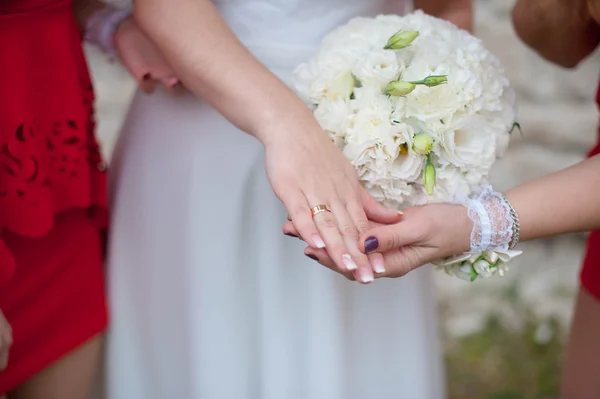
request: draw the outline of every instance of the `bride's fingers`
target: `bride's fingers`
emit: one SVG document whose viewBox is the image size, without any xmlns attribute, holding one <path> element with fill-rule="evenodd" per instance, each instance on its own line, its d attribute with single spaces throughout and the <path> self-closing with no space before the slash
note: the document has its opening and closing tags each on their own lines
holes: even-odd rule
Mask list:
<svg viewBox="0 0 600 399">
<path fill-rule="evenodd" d="M 325 249 L 316 249 L 309 247 L 307 247 L 304 252 L 306 256 L 316 261 L 322 265 L 336 272 L 341 274 L 347 278 L 352 281 L 356 281 L 354 274 L 347 271 L 339 270 L 339 269 L 330 257 Z M 284 225 L 283 230 L 284 234 L 302 239 L 294 226 L 293 222 L 288 222 Z"/>
<path fill-rule="evenodd" d="M 351 270 L 358 280 L 364 283 L 370 282 L 374 277 L 370 266 L 371 264 L 376 273 L 382 273 L 383 267 L 383 257 L 378 254 L 369 256 L 369 258 L 361 259 L 365 256 L 358 252 L 358 234 L 356 229 L 352 226 L 353 222 L 347 221 L 346 224 L 346 229 L 349 230 L 354 229 L 354 234 L 351 242 L 346 245 L 354 246 L 358 255 L 354 254 L 359 259 L 362 264 L 358 264 L 356 269 Z M 287 222 L 283 227 L 283 233 L 288 236 L 302 238 L 293 222 Z M 318 262 L 333 270 L 347 274 L 348 270 L 343 268 L 341 269 L 335 266 L 335 262 L 333 262 L 329 256 L 325 257 L 322 255 L 319 257 L 324 259 L 326 263 Z M 366 231 L 367 226 L 360 226 L 361 230 Z M 327 252 L 323 249 L 322 253 L 327 254 Z M 373 263 L 369 261 L 373 259 Z"/>
<path fill-rule="evenodd" d="M 379 253 L 374 253 L 367 256 L 373 268 L 374 273 L 378 276 L 383 275 L 386 271 L 386 269 L 383 255 Z"/>
<path fill-rule="evenodd" d="M 308 247 L 304 251 L 305 255 L 318 262 L 322 265 L 326 267 L 343 275 L 350 280 L 357 281 L 353 274 L 347 271 L 340 271 L 331 258 L 325 249 L 315 249 Z M 299 234 L 292 222 L 287 222 L 283 227 L 283 231 L 286 235 L 294 237 L 298 237 L 302 239 Z M 369 255 L 369 258 L 374 257 L 379 257 L 383 260 L 383 256 L 379 254 Z"/>
<path fill-rule="evenodd" d="M 312 216 L 311 211 L 302 193 L 298 192 L 294 195 L 291 195 L 287 198 L 283 198 L 282 201 L 288 210 L 290 216 L 294 222 L 294 226 L 297 231 L 299 236 L 310 246 L 317 249 L 325 248 L 326 245 L 318 229 Z"/>
<path fill-rule="evenodd" d="M 325 249 L 314 249 L 310 247 L 307 247 L 304 252 L 306 256 L 337 273 L 341 274 L 349 280 L 356 281 L 356 279 L 353 273 L 346 271 L 340 271 L 329 255 Z"/>
<path fill-rule="evenodd" d="M 337 216 L 341 216 L 341 223 L 345 224 L 349 217 L 343 215 L 346 211 L 344 206 L 338 206 L 334 204 L 330 211 L 324 211 L 317 213 L 314 217 L 315 223 L 326 245 L 327 251 L 338 267 L 340 271 L 348 271 L 353 272 L 359 269 L 358 264 L 347 247 L 345 240 L 341 233 L 338 224 Z M 293 214 L 291 219 L 295 220 Z"/>
<path fill-rule="evenodd" d="M 378 253 L 374 253 L 368 256 L 369 261 L 372 266 L 375 273 L 377 277 L 385 273 L 386 271 L 384 263 L 384 256 Z M 287 222 L 282 229 L 283 233 L 288 236 L 302 239 L 299 234 L 292 222 Z M 327 256 L 319 256 L 319 262 L 322 258 L 327 264 L 323 263 L 322 264 L 330 268 L 334 269 L 334 264 L 330 257 L 328 256 L 326 250 L 320 251 Z"/>
<path fill-rule="evenodd" d="M 382 254 L 376 253 L 372 254 L 368 256 L 369 261 L 372 266 L 377 278 L 382 275 L 386 272 L 384 262 L 384 258 Z M 287 222 L 282 229 L 283 233 L 288 236 L 302 239 L 299 234 L 292 222 Z M 326 251 L 322 250 L 323 254 L 327 255 L 326 257 L 322 256 L 319 258 L 319 262 L 321 258 L 328 264 L 321 263 L 329 268 L 333 268 L 334 263 L 328 255 Z"/>
<path fill-rule="evenodd" d="M 369 222 L 363 208 L 362 204 L 356 202 L 352 202 L 347 205 L 348 211 L 352 218 L 355 226 L 358 233 L 359 237 L 361 236 L 369 230 Z M 368 257 L 368 261 L 373 273 L 380 274 L 385 272 L 385 268 L 383 258 L 380 254 L 375 254 Z M 357 238 L 355 242 L 359 241 L 357 236 Z M 397 212 L 393 212 L 397 215 L 398 216 Z"/>
<path fill-rule="evenodd" d="M 373 271 L 369 260 L 365 254 L 361 252 L 358 246 L 359 230 L 366 231 L 368 228 L 368 220 L 362 211 L 363 220 L 358 220 L 349 213 L 349 208 L 338 203 L 332 205 L 332 211 L 336 216 L 337 226 L 343 241 L 352 259 L 357 266 L 357 270 L 353 272 L 359 282 L 367 284 L 374 280 Z M 344 266 L 349 266 L 345 262 Z"/>
<path fill-rule="evenodd" d="M 303 241 L 302 237 L 300 237 L 299 233 L 292 222 L 291 221 L 286 223 L 285 223 L 282 229 L 283 233 L 288 236 L 299 238 Z"/>
</svg>

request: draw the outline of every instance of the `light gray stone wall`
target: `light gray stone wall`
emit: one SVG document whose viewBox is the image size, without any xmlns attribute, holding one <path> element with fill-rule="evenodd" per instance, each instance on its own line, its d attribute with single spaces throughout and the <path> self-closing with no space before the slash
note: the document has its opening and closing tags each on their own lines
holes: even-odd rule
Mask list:
<svg viewBox="0 0 600 399">
<path fill-rule="evenodd" d="M 519 117 L 523 130 L 523 137 L 515 133 L 505 158 L 499 162 L 494 172 L 493 181 L 498 189 L 506 189 L 527 180 L 550 173 L 580 161 L 595 140 L 596 134 L 597 113 L 593 101 L 599 72 L 597 55 L 592 57 L 575 70 L 566 70 L 550 65 L 520 43 L 513 32 L 509 17 L 513 1 L 476 0 L 476 31 L 490 49 L 501 58 L 518 93 Z M 519 291 L 527 302 L 533 303 L 541 316 L 558 313 L 566 323 L 570 316 L 571 298 L 577 284 L 577 276 L 585 238 L 584 234 L 532 242 L 522 246 L 526 253 L 515 262 L 508 277 L 471 285 L 451 279 L 442 274 L 436 275 L 435 279 L 441 302 L 452 305 L 449 317 L 445 320 L 446 326 L 459 335 L 477 328 L 484 314 L 492 307 L 499 307 L 501 291 L 514 282 L 520 283 Z M 88 48 L 95 83 L 97 88 L 99 133 L 105 152 L 109 157 L 135 86 L 124 70 L 93 50 Z"/>
</svg>

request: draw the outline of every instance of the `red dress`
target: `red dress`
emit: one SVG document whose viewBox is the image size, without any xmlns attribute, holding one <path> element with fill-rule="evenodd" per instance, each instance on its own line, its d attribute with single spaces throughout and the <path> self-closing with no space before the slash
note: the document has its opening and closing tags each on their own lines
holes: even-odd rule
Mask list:
<svg viewBox="0 0 600 399">
<path fill-rule="evenodd" d="M 585 257 L 581 274 L 581 283 L 583 287 L 587 291 L 600 301 L 600 230 L 596 230 L 591 233 L 588 239 L 586 255 Z M 589 155 L 592 156 L 600 154 L 600 128 L 599 130 L 599 142 Z M 596 98 L 596 102 L 600 107 L 600 86 L 599 86 Z"/>
<path fill-rule="evenodd" d="M 0 0 L 0 307 L 13 329 L 13 341 L 7 369 L 0 373 L 0 395 L 13 389 L 62 356 L 104 330 L 107 322 L 103 277 L 103 264 L 101 235 L 106 225 L 106 174 L 94 133 L 92 86 L 81 45 L 81 36 L 73 14 L 71 0 Z"/>
</svg>

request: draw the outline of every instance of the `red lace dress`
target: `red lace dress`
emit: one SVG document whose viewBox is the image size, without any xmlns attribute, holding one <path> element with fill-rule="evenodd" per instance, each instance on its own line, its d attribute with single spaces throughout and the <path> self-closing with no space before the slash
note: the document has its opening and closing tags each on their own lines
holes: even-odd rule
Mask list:
<svg viewBox="0 0 600 399">
<path fill-rule="evenodd" d="M 104 330 L 107 321 L 103 281 L 103 261 L 101 235 L 106 224 L 106 173 L 94 135 L 92 87 L 81 45 L 81 36 L 73 15 L 71 0 L 0 0 L 0 307 L 14 330 L 8 368 L 0 374 L 0 395 L 11 390 L 62 356 Z"/>
<path fill-rule="evenodd" d="M 581 282 L 584 289 L 585 289 L 600 301 L 600 230 L 596 230 L 591 233 L 588 239 L 586 255 L 585 257 L 581 274 Z M 592 156 L 600 154 L 600 128 L 599 130 L 599 141 L 595 148 L 591 151 L 590 156 Z M 599 86 L 596 98 L 596 101 L 600 108 L 600 86 Z"/>
</svg>

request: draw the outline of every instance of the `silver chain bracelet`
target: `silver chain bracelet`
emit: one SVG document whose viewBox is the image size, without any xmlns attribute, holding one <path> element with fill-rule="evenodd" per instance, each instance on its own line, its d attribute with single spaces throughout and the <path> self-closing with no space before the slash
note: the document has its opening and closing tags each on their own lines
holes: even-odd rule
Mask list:
<svg viewBox="0 0 600 399">
<path fill-rule="evenodd" d="M 512 237 L 510 241 L 508 246 L 511 250 L 515 248 L 519 243 L 520 239 L 520 225 L 518 216 L 514 208 L 508 199 L 503 195 L 503 199 L 510 211 L 510 216 L 512 220 Z"/>
</svg>

